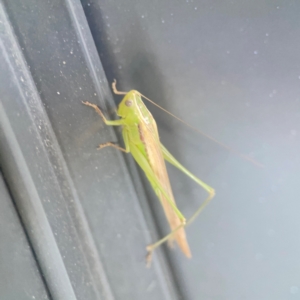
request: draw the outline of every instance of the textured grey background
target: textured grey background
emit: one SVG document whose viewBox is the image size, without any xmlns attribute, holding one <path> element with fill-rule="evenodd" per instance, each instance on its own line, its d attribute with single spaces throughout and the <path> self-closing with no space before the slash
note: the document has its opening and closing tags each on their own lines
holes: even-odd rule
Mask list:
<svg viewBox="0 0 300 300">
<path fill-rule="evenodd" d="M 300 156 L 299 128 L 300 122 L 300 3 L 296 1 L 185 1 L 84 1 L 85 11 L 109 81 L 116 77 L 124 90 L 137 89 L 163 106 L 213 137 L 245 154 L 249 154 L 265 165 L 264 169 L 258 168 L 221 148 L 151 107 L 159 125 L 162 141 L 173 154 L 189 169 L 216 189 L 217 196 L 205 211 L 187 230 L 188 237 L 193 255 L 193 260 L 186 260 L 178 250 L 170 251 L 170 257 L 174 271 L 185 299 L 298 299 L 300 294 L 299 194 Z M 186 216 L 190 215 L 204 196 L 200 188 L 175 169 L 170 168 L 172 182 L 177 203 Z M 153 195 L 153 208 L 163 233 L 168 232 L 160 209 Z"/>
<path fill-rule="evenodd" d="M 0 210 L 1 214 L 0 223 L 0 237 L 1 241 L 0 260 L 0 272 L 1 276 L 0 287 L 0 294 L 2 299 L 12 300 L 15 299 L 26 300 L 35 299 L 48 300 L 49 298 L 48 292 L 45 286 L 30 246 L 26 237 L 15 208 L 11 201 L 10 196 L 1 173 L 0 178 Z"/>
<path fill-rule="evenodd" d="M 6 244 L 0 250 L 4 258 L 0 270 L 20 269 L 19 275 L 29 274 L 17 292 L 30 291 L 29 296 L 37 294 L 55 299 L 195 299 L 216 300 L 265 299 L 269 300 L 298 299 L 300 294 L 299 194 L 300 154 L 299 134 L 300 116 L 300 3 L 296 1 L 124 1 L 82 1 L 84 12 L 78 0 L 56 0 L 49 2 L 34 0 L 0 1 L 0 89 L 1 93 L 0 144 L 0 163 L 6 185 L 1 187 L 5 230 L 0 231 Z M 262 169 L 228 152 L 149 105 L 158 123 L 162 141 L 174 156 L 190 170 L 216 189 L 217 196 L 203 213 L 186 231 L 194 258 L 188 260 L 176 249 L 163 248 L 158 251 L 150 270 L 145 268 L 145 245 L 158 238 L 151 214 L 157 223 L 160 236 L 169 232 L 159 203 L 142 174 L 137 172 L 132 159 L 112 149 L 96 150 L 97 144 L 117 139 L 112 128 L 107 128 L 95 113 L 81 104 L 81 99 L 96 102 L 113 118 L 114 107 L 108 84 L 117 77 L 120 89 L 129 90 L 135 88 L 209 135 L 241 152 L 252 156 L 266 166 Z M 188 218 L 205 197 L 203 190 L 171 166 L 170 176 L 178 206 Z M 9 259 L 6 249 L 14 249 L 14 241 L 23 258 Z M 1 282 L 9 279 L 3 270 Z M 6 290 L 1 289 L 0 295 L 6 298 Z M 145 197 L 140 178 L 147 193 Z M 11 236 L 4 236 L 7 229 Z"/>
<path fill-rule="evenodd" d="M 107 127 L 93 111 L 81 104 L 82 99 L 97 103 L 108 112 L 114 108 L 112 97 L 80 2 L 59 0 L 48 2 L 29 0 L 0 2 L 0 165 L 9 193 L 1 214 L 5 226 L 1 232 L 5 246 L 0 247 L 1 264 L 0 271 L 0 282 L 8 282 L 11 277 L 6 271 L 20 269 L 21 284 L 13 291 L 13 284 L 4 289 L 0 289 L 0 299 L 16 299 L 16 293 L 25 295 L 24 299 L 42 296 L 44 282 L 51 298 L 56 300 L 137 299 L 177 299 L 178 292 L 165 258 L 161 252 L 160 259 L 150 270 L 145 267 L 145 246 L 151 242 L 150 231 L 154 233 L 149 207 L 143 212 L 140 202 L 148 206 L 142 188 L 138 189 L 138 177 L 134 175 L 134 169 L 129 173 L 122 154 L 116 151 L 100 152 L 95 149 L 101 141 L 116 140 L 113 129 Z M 27 259 L 12 260 L 6 249 L 15 249 L 21 254 L 29 254 Z M 24 231 L 9 231 L 22 223 Z M 14 218 L 8 218 L 14 205 L 17 211 Z M 131 175 L 137 177 L 133 187 Z"/>
</svg>

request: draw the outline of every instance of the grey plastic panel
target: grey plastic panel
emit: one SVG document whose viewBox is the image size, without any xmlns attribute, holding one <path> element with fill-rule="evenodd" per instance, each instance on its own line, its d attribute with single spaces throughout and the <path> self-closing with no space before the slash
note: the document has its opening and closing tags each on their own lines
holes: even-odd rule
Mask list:
<svg viewBox="0 0 300 300">
<path fill-rule="evenodd" d="M 1 242 L 0 253 L 0 299 L 13 300 L 17 299 L 22 300 L 30 300 L 35 299 L 48 300 L 49 297 L 40 272 L 31 248 L 26 237 L 25 233 L 8 191 L 7 190 L 2 176 L 0 173 L 0 238 Z"/>
<path fill-rule="evenodd" d="M 299 231 L 300 119 L 299 51 L 300 43 L 299 3 L 295 1 L 251 1 L 237 2 L 226 0 L 221 2 L 188 0 L 180 2 L 165 1 L 82 1 L 85 15 L 79 1 L 16 1 L 2 0 L 0 14 L 0 163 L 10 191 L 33 249 L 50 296 L 54 299 L 250 299 L 298 299 L 300 291 Z M 131 158 L 109 148 L 97 153 L 96 148 L 99 143 L 118 140 L 113 130 L 106 127 L 94 112 L 80 104 L 81 99 L 99 104 L 112 119 L 114 106 L 108 84 L 116 77 L 121 90 L 137 89 L 199 129 L 245 154 L 249 154 L 264 164 L 264 169 L 257 168 L 191 131 L 156 109 L 151 108 L 159 126 L 162 140 L 174 156 L 197 175 L 216 189 L 217 195 L 209 208 L 186 230 L 194 258 L 188 260 L 177 250 L 162 249 L 155 255 L 153 269 L 147 270 L 144 263 L 145 245 L 157 238 L 151 212 L 155 215 L 162 236 L 168 230 L 159 204 L 145 180 L 146 198 L 137 171 Z M 206 194 L 176 169 L 170 168 L 170 175 L 178 205 L 186 216 L 191 215 Z"/>
<path fill-rule="evenodd" d="M 217 196 L 206 210 L 187 230 L 188 237 L 194 258 L 188 262 L 178 250 L 168 252 L 184 299 L 216 299 L 220 300 L 261 299 L 275 300 L 288 299 L 298 299 L 300 294 L 300 246 L 299 235 L 300 187 L 299 183 L 300 169 L 300 70 L 298 64 L 300 60 L 300 5 L 299 1 L 213 1 L 209 0 L 163 1 L 83 1 L 85 11 L 99 53 L 109 80 L 117 78 L 123 90 L 137 89 L 156 102 L 187 121 L 207 134 L 245 154 L 249 154 L 265 165 L 265 169 L 260 169 L 230 153 L 186 128 L 168 116 L 149 105 L 157 120 L 163 142 L 173 155 L 198 176 L 216 189 Z M 186 216 L 190 216 L 205 196 L 197 186 L 178 171 L 170 167 L 170 175 L 178 205 Z M 153 195 L 153 208 L 163 234 L 168 230 L 158 202 Z"/>
<path fill-rule="evenodd" d="M 0 148 L 1 166 L 32 246 L 52 299 L 177 299 L 178 292 L 163 253 L 159 251 L 152 269 L 147 269 L 145 265 L 146 245 L 152 241 L 149 232 L 156 235 L 148 208 L 143 214 L 139 200 L 144 200 L 143 206 L 148 206 L 141 185 L 133 186 L 131 177 L 136 173 L 134 167 L 129 174 L 123 155 L 115 151 L 97 152 L 96 147 L 101 142 L 116 139 L 113 129 L 105 127 L 99 117 L 91 110 L 81 104 L 82 99 L 97 103 L 108 112 L 114 107 L 110 91 L 79 1 L 53 1 L 49 2 L 31 1 L 6 1 L 0 5 L 0 89 L 1 93 L 0 112 Z"/>
</svg>

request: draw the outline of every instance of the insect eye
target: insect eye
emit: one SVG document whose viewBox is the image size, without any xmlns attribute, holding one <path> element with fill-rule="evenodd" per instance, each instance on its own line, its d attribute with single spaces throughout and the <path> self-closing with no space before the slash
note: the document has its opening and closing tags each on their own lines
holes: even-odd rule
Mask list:
<svg viewBox="0 0 300 300">
<path fill-rule="evenodd" d="M 132 106 L 133 102 L 132 100 L 126 100 L 125 105 L 129 107 Z"/>
</svg>

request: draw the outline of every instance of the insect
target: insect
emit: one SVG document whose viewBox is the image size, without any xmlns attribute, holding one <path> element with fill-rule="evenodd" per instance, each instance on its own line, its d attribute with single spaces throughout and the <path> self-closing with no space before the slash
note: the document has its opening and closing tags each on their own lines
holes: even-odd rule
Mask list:
<svg viewBox="0 0 300 300">
<path fill-rule="evenodd" d="M 121 92 L 116 89 L 116 81 L 114 81 L 112 87 L 115 94 L 121 95 L 125 95 L 118 107 L 117 114 L 120 118 L 116 120 L 107 120 L 98 106 L 88 102 L 81 102 L 84 104 L 93 108 L 101 117 L 106 125 L 113 126 L 122 126 L 122 132 L 125 148 L 123 148 L 110 142 L 99 145 L 98 149 L 110 146 L 126 153 L 131 152 L 135 160 L 144 172 L 159 200 L 164 210 L 168 222 L 170 226 L 171 232 L 160 240 L 146 247 L 147 251 L 146 261 L 148 266 L 150 266 L 153 251 L 162 244 L 167 241 L 172 242 L 175 240 L 183 253 L 189 258 L 191 257 L 191 252 L 188 244 L 184 227 L 194 220 L 215 195 L 214 189 L 195 176 L 179 163 L 161 143 L 159 137 L 156 123 L 152 115 L 142 101 L 142 96 L 138 91 L 134 90 L 127 92 Z M 188 221 L 187 221 L 176 205 L 172 191 L 166 168 L 165 161 L 169 162 L 180 170 L 201 186 L 209 194 L 206 199 L 192 216 Z M 147 100 L 151 100 L 145 97 Z"/>
</svg>

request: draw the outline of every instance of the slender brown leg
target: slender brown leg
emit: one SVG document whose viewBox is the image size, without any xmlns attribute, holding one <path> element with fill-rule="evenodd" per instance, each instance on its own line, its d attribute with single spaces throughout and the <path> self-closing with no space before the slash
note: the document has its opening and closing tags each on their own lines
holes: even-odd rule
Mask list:
<svg viewBox="0 0 300 300">
<path fill-rule="evenodd" d="M 106 142 L 108 143 L 100 144 L 97 149 L 99 150 L 103 148 L 108 147 L 110 146 L 115 148 L 123 152 L 127 153 L 126 149 L 119 146 L 111 142 Z"/>
<path fill-rule="evenodd" d="M 115 78 L 112 84 L 112 89 L 115 94 L 120 95 L 125 95 L 129 92 L 122 92 L 117 90 L 116 85 L 117 81 L 116 83 L 116 79 Z"/>
<path fill-rule="evenodd" d="M 83 104 L 87 106 L 89 106 L 95 109 L 95 110 L 101 117 L 106 124 L 107 119 L 106 121 L 106 119 L 102 112 L 98 106 L 87 101 L 82 101 Z"/>
</svg>

